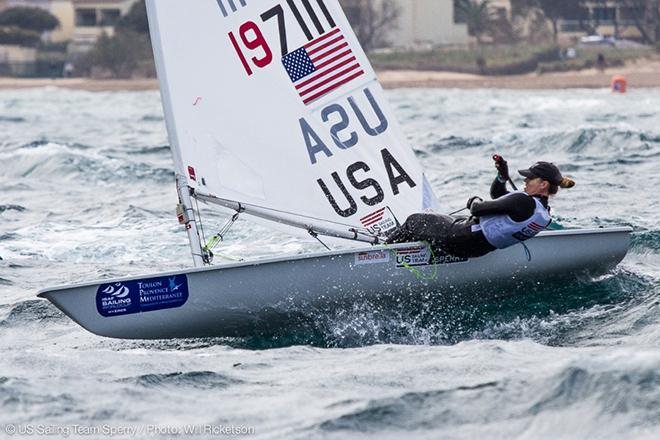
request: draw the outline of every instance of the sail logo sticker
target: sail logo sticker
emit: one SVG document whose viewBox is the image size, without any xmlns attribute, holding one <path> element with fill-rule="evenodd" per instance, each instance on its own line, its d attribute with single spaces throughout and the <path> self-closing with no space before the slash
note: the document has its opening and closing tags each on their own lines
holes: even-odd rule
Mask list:
<svg viewBox="0 0 660 440">
<path fill-rule="evenodd" d="M 384 207 L 360 219 L 363 226 L 367 229 L 369 233 L 376 235 L 386 235 L 398 226 L 395 218 L 389 207 Z"/>
<path fill-rule="evenodd" d="M 104 284 L 100 285 L 97 290 L 96 300 L 97 310 L 102 316 L 109 317 L 180 307 L 185 304 L 189 296 L 187 275 L 175 275 L 171 276 Z"/>
<path fill-rule="evenodd" d="M 355 265 L 362 265 L 384 263 L 390 261 L 390 252 L 386 250 L 379 250 L 375 251 L 371 251 L 361 252 L 355 254 Z"/>
</svg>

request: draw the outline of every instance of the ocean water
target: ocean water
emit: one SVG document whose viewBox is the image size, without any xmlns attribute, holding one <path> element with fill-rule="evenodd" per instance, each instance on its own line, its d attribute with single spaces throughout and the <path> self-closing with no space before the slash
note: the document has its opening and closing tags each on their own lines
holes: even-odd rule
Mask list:
<svg viewBox="0 0 660 440">
<path fill-rule="evenodd" d="M 95 93 L 47 88 L 0 92 L 0 428 L 0 438 L 175 438 L 400 439 L 514 439 L 657 439 L 660 435 L 660 205 L 656 191 L 660 184 L 660 89 L 633 90 L 622 97 L 604 90 L 527 91 L 396 90 L 387 93 L 395 111 L 447 212 L 460 208 L 471 194 L 487 195 L 493 172 L 491 154 L 504 154 L 513 169 L 526 167 L 537 160 L 552 160 L 579 183 L 574 189 L 561 193 L 552 203 L 557 220 L 565 227 L 628 225 L 635 229 L 630 255 L 611 273 L 596 280 L 583 280 L 494 302 L 448 310 L 427 304 L 380 307 L 360 302 L 272 334 L 248 337 L 157 341 L 121 341 L 92 336 L 35 294 L 46 286 L 191 267 L 187 238 L 174 216 L 175 195 L 172 166 L 158 92 Z M 233 228 L 222 251 L 226 255 L 249 258 L 319 250 L 317 243 L 276 233 L 242 219 Z M 224 216 L 205 211 L 207 221 L 222 224 Z"/>
</svg>

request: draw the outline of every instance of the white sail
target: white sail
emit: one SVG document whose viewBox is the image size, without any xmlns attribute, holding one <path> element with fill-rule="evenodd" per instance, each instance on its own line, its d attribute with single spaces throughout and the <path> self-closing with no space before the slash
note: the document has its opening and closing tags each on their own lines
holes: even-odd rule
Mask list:
<svg viewBox="0 0 660 440">
<path fill-rule="evenodd" d="M 403 221 L 410 214 L 433 206 L 435 199 L 418 162 L 391 111 L 369 62 L 336 0 L 147 0 L 149 21 L 169 134 L 178 173 L 187 176 L 189 185 L 199 194 L 240 203 L 287 216 L 298 215 L 308 219 L 369 228 L 375 233 L 393 228 L 392 217 Z"/>
</svg>

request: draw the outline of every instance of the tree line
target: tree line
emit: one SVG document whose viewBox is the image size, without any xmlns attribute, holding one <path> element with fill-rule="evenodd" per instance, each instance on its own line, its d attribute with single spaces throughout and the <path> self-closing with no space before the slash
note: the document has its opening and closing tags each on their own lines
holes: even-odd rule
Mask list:
<svg viewBox="0 0 660 440">
<path fill-rule="evenodd" d="M 660 0 L 511 0 L 511 15 L 500 13 L 489 0 L 454 0 L 455 21 L 467 23 L 469 34 L 475 37 L 478 42 L 515 43 L 521 41 L 539 43 L 551 38 L 557 41 L 560 20 L 565 19 L 577 20 L 584 32 L 593 32 L 599 26 L 599 17 L 589 17 L 588 6 L 610 7 L 614 5 L 625 9 L 627 20 L 632 21 L 639 32 L 643 42 L 651 44 L 660 42 Z M 145 3 L 141 0 L 132 5 L 128 13 L 121 17 L 112 36 L 103 34 L 89 53 L 76 60 L 78 73 L 106 72 L 105 76 L 126 77 L 133 75 L 150 76 L 155 74 Z M 397 1 L 391 0 L 339 0 L 343 7 L 359 39 L 365 50 L 386 46 L 388 35 L 397 22 L 400 12 Z M 25 46 L 39 46 L 43 33 L 59 27 L 59 20 L 47 11 L 39 8 L 13 7 L 0 12 L 0 44 L 17 44 Z"/>
<path fill-rule="evenodd" d="M 553 42 L 557 42 L 559 33 L 559 22 L 564 19 L 576 21 L 582 31 L 590 34 L 595 33 L 603 18 L 598 15 L 590 14 L 589 10 L 602 11 L 609 7 L 625 11 L 626 20 L 633 23 L 641 36 L 642 43 L 653 44 L 660 42 L 660 0 L 511 0 L 511 19 L 497 14 L 490 0 L 453 0 L 457 19 L 467 24 L 469 34 L 473 36 L 481 43 L 486 35 L 494 40 L 505 40 L 502 42 L 510 42 L 527 38 L 533 40 L 538 38 L 538 33 L 543 32 L 546 22 L 550 22 Z M 609 19 L 617 30 L 624 25 L 615 15 Z"/>
<path fill-rule="evenodd" d="M 110 72 L 114 77 L 124 77 L 129 76 L 143 65 L 141 74 L 143 74 L 146 66 L 153 65 L 153 58 L 150 41 L 145 1 L 141 0 L 134 4 L 126 15 L 122 17 L 116 27 L 114 36 L 101 36 L 92 50 L 84 61 L 89 67 L 103 69 Z M 386 31 L 396 20 L 400 12 L 393 0 L 384 0 L 377 2 L 370 0 L 340 0 L 357 35 L 365 50 L 380 46 L 386 42 Z"/>
<path fill-rule="evenodd" d="M 0 44 L 11 45 L 17 45 L 29 47 L 34 47 L 40 45 L 42 34 L 47 31 L 51 31 L 60 26 L 59 20 L 49 12 L 40 8 L 22 7 L 13 7 L 3 10 L 0 14 Z"/>
</svg>

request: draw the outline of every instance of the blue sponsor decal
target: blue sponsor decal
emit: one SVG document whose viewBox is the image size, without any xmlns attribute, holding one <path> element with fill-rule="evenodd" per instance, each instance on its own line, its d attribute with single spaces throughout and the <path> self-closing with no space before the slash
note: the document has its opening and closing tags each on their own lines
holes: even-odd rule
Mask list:
<svg viewBox="0 0 660 440">
<path fill-rule="evenodd" d="M 104 284 L 100 285 L 97 290 L 96 303 L 98 312 L 104 317 L 117 316 L 180 307 L 185 304 L 189 296 L 187 279 L 187 275 L 172 275 L 174 276 L 161 277 Z"/>
</svg>

